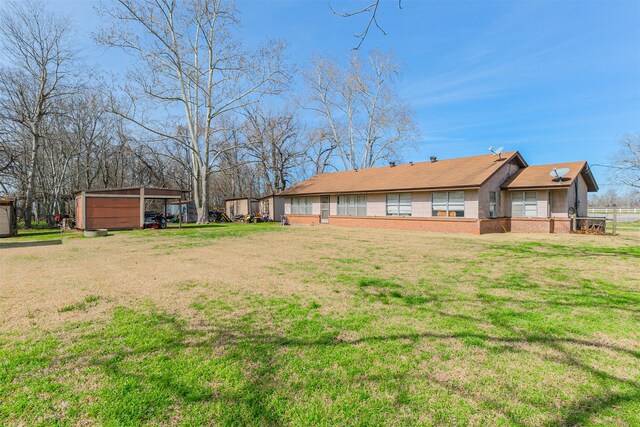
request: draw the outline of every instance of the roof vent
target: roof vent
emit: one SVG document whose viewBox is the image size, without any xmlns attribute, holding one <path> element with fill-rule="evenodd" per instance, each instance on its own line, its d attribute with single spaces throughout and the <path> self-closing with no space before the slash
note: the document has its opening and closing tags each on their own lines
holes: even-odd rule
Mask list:
<svg viewBox="0 0 640 427">
<path fill-rule="evenodd" d="M 413 163 L 415 162 L 411 161 L 408 163 L 412 166 L 415 164 Z"/>
<path fill-rule="evenodd" d="M 437 162 L 437 157 L 435 156 L 431 156 L 430 159 L 431 163 L 433 163 Z"/>
<path fill-rule="evenodd" d="M 394 167 L 396 166 L 396 162 L 394 161 L 390 161 L 389 164 L 390 167 Z"/>
</svg>

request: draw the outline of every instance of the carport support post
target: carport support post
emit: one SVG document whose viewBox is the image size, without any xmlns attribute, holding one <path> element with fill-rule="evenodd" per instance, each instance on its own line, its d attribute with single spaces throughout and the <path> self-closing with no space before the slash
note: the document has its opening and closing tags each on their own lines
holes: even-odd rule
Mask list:
<svg viewBox="0 0 640 427">
<path fill-rule="evenodd" d="M 144 228 L 145 214 L 145 191 L 144 187 L 141 187 L 140 192 L 140 228 L 142 229 Z"/>
<path fill-rule="evenodd" d="M 87 227 L 87 223 L 86 210 L 87 198 L 86 193 L 84 190 L 81 195 L 82 211 L 81 215 L 82 215 L 81 229 L 86 231 Z"/>
</svg>

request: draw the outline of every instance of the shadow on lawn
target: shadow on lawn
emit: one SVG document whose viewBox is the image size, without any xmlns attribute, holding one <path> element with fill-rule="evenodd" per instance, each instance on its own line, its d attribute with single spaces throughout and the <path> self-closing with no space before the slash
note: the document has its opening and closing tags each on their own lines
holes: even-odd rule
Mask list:
<svg viewBox="0 0 640 427">
<path fill-rule="evenodd" d="M 15 248 L 32 247 L 45 246 L 58 245 L 62 244 L 61 238 L 56 240 L 31 241 L 25 242 L 26 241 L 14 242 L 0 242 L 0 248 Z"/>
<path fill-rule="evenodd" d="M 166 230 L 173 231 L 179 230 L 202 229 L 223 228 L 228 225 L 233 223 L 220 223 L 198 224 L 183 224 L 181 228 L 177 223 L 172 223 L 167 226 Z"/>
<path fill-rule="evenodd" d="M 366 348 L 375 349 L 377 343 L 410 342 L 413 347 L 419 340 L 429 339 L 448 347 L 453 340 L 464 344 L 470 340 L 516 353 L 527 353 L 548 363 L 564 365 L 577 370 L 593 383 L 591 394 L 575 400 L 563 408 L 555 407 L 552 402 L 523 404 L 537 405 L 536 410 L 542 412 L 558 412 L 557 416 L 545 424 L 551 426 L 581 425 L 614 406 L 640 399 L 640 384 L 636 381 L 619 377 L 579 359 L 577 355 L 582 351 L 601 350 L 618 353 L 634 360 L 640 359 L 640 350 L 600 341 L 524 331 L 504 323 L 493 324 L 499 330 L 494 334 L 478 332 L 444 332 L 428 331 L 417 333 L 375 335 L 349 339 L 338 338 L 340 331 L 325 326 L 319 338 L 309 338 L 294 332 L 280 332 L 249 317 L 223 321 L 217 320 L 213 326 L 205 321 L 190 328 L 180 320 L 162 313 L 141 314 L 128 309 L 117 309 L 113 323 L 105 329 L 82 337 L 92 342 L 99 353 L 91 359 L 93 365 L 100 368 L 111 384 L 101 397 L 103 408 L 110 415 L 101 420 L 107 422 L 155 422 L 154 414 L 171 411 L 176 399 L 188 404 L 204 404 L 220 402 L 225 409 L 218 420 L 222 423 L 273 425 L 283 423 L 281 406 L 288 399 L 277 391 L 283 384 L 279 374 L 297 359 L 282 355 L 298 355 L 301 348 L 319 350 L 328 360 L 345 350 Z M 388 387 L 391 381 L 398 392 L 398 405 L 404 404 L 410 381 L 422 375 L 427 381 L 479 406 L 493 408 L 515 425 L 528 425 L 531 420 L 512 408 L 503 400 L 482 389 L 470 390 L 453 381 L 442 380 L 427 372 L 387 373 L 350 377 L 349 381 L 357 382 L 368 381 Z M 439 309 L 432 309 L 434 315 L 459 319 L 474 325 L 488 321 L 482 317 L 448 313 Z M 301 375 L 327 376 L 327 382 L 336 381 L 329 368 L 312 372 L 302 372 Z M 211 386 L 215 378 L 223 384 Z M 399 355 L 388 354 L 392 361 Z"/>
<path fill-rule="evenodd" d="M 46 229 L 35 231 L 30 231 L 26 232 L 25 230 L 18 230 L 18 235 L 14 237 L 16 238 L 26 238 L 38 236 L 53 235 L 55 234 L 60 235 L 62 234 L 59 229 L 55 228 L 57 229 Z"/>
<path fill-rule="evenodd" d="M 107 423 L 126 424 L 153 423 L 175 407 L 177 398 L 184 405 L 221 402 L 225 411 L 216 418 L 223 425 L 278 425 L 279 415 L 268 403 L 273 391 L 277 371 L 276 354 L 278 347 L 269 339 L 255 341 L 243 338 L 241 333 L 231 341 L 226 333 L 221 333 L 215 329 L 190 329 L 185 327 L 184 322 L 162 313 L 139 314 L 131 310 L 119 308 L 116 313 L 113 327 L 86 335 L 81 339 L 88 339 L 100 353 L 90 358 L 92 365 L 98 368 L 109 380 L 107 387 L 102 390 L 97 405 L 92 410 L 98 419 Z M 227 388 L 222 379 L 229 376 L 239 383 Z M 204 425 L 210 423 L 210 417 L 191 421 L 195 424 Z M 212 350 L 226 348 L 225 354 L 211 355 Z M 202 341 L 204 335 L 214 334 L 217 339 Z M 61 359 L 71 360 L 78 355 L 65 355 Z M 206 410 L 202 416 L 207 417 Z"/>
<path fill-rule="evenodd" d="M 640 397 L 640 384 L 635 381 L 619 377 L 581 361 L 573 355 L 570 346 L 585 349 L 600 349 L 624 354 L 636 359 L 640 359 L 640 351 L 602 342 L 568 337 L 559 337 L 542 334 L 527 334 L 505 326 L 505 331 L 516 336 L 504 337 L 479 333 L 462 332 L 458 333 L 444 333 L 430 332 L 373 336 L 365 337 L 349 340 L 340 339 L 335 336 L 317 340 L 307 340 L 279 335 L 254 333 L 239 333 L 234 329 L 218 330 L 215 339 L 201 341 L 193 345 L 209 348 L 221 346 L 234 346 L 242 343 L 251 347 L 271 348 L 270 355 L 272 363 L 275 354 L 281 353 L 273 348 L 294 350 L 301 347 L 348 347 L 394 341 L 410 341 L 415 343 L 422 339 L 434 339 L 446 344 L 452 340 L 463 342 L 469 339 L 479 340 L 488 344 L 498 344 L 515 353 L 529 352 L 548 362 L 567 365 L 589 375 L 606 391 L 596 392 L 562 408 L 558 416 L 545 424 L 551 426 L 571 426 L 582 425 L 600 412 L 618 404 L 635 401 Z M 515 425 L 528 425 L 527 421 L 510 409 L 502 402 L 494 397 L 486 394 L 480 397 L 454 382 L 438 380 L 427 374 L 419 374 L 466 399 L 474 400 L 482 406 L 487 404 L 495 408 L 505 416 Z M 548 350 L 554 350 L 555 355 L 523 348 L 521 344 L 537 344 Z M 384 383 L 392 379 L 388 374 L 363 378 L 369 381 Z M 270 380 L 264 377 L 259 380 L 262 386 L 252 391 L 260 394 L 269 387 L 264 387 Z M 276 372 L 273 368 L 265 372 L 271 377 Z M 402 383 L 406 376 L 394 376 Z M 627 392 L 618 391 L 621 386 L 631 390 Z M 444 316 L 449 314 L 438 312 Z M 271 368 L 276 367 L 270 363 Z"/>
</svg>

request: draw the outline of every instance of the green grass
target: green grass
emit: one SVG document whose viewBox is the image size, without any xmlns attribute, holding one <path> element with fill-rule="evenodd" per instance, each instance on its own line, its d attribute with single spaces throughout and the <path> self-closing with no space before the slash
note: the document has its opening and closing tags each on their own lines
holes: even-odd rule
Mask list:
<svg viewBox="0 0 640 427">
<path fill-rule="evenodd" d="M 110 236 L 119 235 L 125 235 L 135 239 L 144 240 L 156 240 L 164 242 L 159 248 L 170 247 L 188 247 L 204 245 L 211 240 L 226 237 L 241 237 L 257 233 L 279 231 L 283 229 L 278 223 L 259 223 L 255 224 L 233 223 L 221 223 L 200 225 L 196 224 L 184 224 L 181 229 L 174 225 L 164 230 L 147 229 L 143 230 L 135 230 L 109 231 Z M 36 228 L 32 229 L 19 229 L 17 237 L 2 239 L 2 243 L 35 242 L 84 238 L 83 234 L 79 231 L 70 231 L 62 233 L 56 228 Z M 166 244 L 166 238 L 171 238 L 175 243 L 170 245 Z"/>
<path fill-rule="evenodd" d="M 124 234 L 136 239 L 158 241 L 157 249 L 182 249 L 194 247 L 210 245 L 212 241 L 221 238 L 244 237 L 258 233 L 283 231 L 285 229 L 278 223 L 258 223 L 254 224 L 236 223 L 194 224 L 184 224 L 181 229 L 173 226 L 163 230 L 157 230 L 151 229 L 114 232 L 114 234 Z"/>
<path fill-rule="evenodd" d="M 627 222 L 619 222 L 617 225 L 617 232 L 619 233 L 640 232 L 640 219 L 639 221 Z M 608 223 L 607 226 L 607 230 L 610 231 L 612 230 L 612 224 Z"/>
<path fill-rule="evenodd" d="M 31 229 L 41 229 L 39 230 L 46 229 L 50 229 L 53 227 L 50 227 L 48 223 L 45 221 L 32 221 L 31 225 Z M 19 229 L 23 229 L 25 224 L 24 221 L 20 221 L 16 224 Z"/>
<path fill-rule="evenodd" d="M 95 306 L 102 297 L 95 295 L 90 295 L 86 297 L 81 301 L 73 304 L 64 306 L 58 310 L 61 313 L 69 312 L 74 311 L 86 311 L 90 307 Z"/>
<path fill-rule="evenodd" d="M 182 281 L 175 284 L 178 292 L 194 292 L 188 313 L 169 313 L 145 303 L 115 307 L 106 320 L 68 323 L 49 331 L 36 329 L 24 336 L 9 333 L 0 337 L 0 425 L 222 425 L 301 425 L 510 425 L 525 426 L 640 425 L 640 283 L 637 278 L 638 245 L 615 246 L 604 237 L 601 244 L 504 241 L 498 244 L 469 239 L 448 242 L 473 257 L 435 253 L 425 262 L 407 261 L 405 276 L 391 267 L 402 246 L 383 256 L 362 244 L 341 257 L 321 256 L 313 261 L 278 265 L 272 272 L 316 287 L 317 294 L 268 295 L 261 283 L 255 283 L 256 292 L 218 290 L 214 298 L 200 282 Z M 207 241 L 224 235 L 242 237 L 250 233 L 233 224 L 228 228 L 182 230 L 177 236 Z M 100 302 L 100 297 L 90 296 L 59 311 L 81 311 Z M 631 278 L 616 279 L 597 267 L 613 262 Z M 272 230 L 267 225 L 250 231 Z"/>
</svg>

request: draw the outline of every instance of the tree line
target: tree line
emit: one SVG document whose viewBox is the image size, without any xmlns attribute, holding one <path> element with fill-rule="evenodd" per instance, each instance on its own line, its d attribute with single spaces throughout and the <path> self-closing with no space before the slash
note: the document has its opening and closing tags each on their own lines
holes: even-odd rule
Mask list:
<svg viewBox="0 0 640 427">
<path fill-rule="evenodd" d="M 300 71 L 288 61 L 286 41 L 268 40 L 251 49 L 242 45 L 239 14 L 233 2 L 220 0 L 112 0 L 103 2 L 98 9 L 106 24 L 93 35 L 97 45 L 127 53 L 133 64 L 124 76 L 109 78 L 105 70 L 88 69 L 75 45 L 71 22 L 49 9 L 40 0 L 10 1 L 0 13 L 0 51 L 5 61 L 0 64 L 0 191 L 17 196 L 26 228 L 36 219 L 51 222 L 56 213 L 73 212 L 73 191 L 132 186 L 159 186 L 189 190 L 197 209 L 199 222 L 208 222 L 208 210 L 221 206 L 225 198 L 278 193 L 297 181 L 314 174 L 337 170 L 367 168 L 398 157 L 398 150 L 418 136 L 412 108 L 397 94 L 396 85 L 401 70 L 392 53 L 373 51 L 366 56 L 354 51 L 345 65 L 330 56 L 316 56 Z"/>
</svg>

